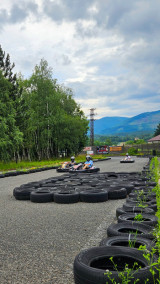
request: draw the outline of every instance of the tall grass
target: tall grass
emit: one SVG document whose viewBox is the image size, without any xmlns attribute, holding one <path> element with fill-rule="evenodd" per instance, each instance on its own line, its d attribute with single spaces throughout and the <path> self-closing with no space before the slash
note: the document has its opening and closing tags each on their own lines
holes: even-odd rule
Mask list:
<svg viewBox="0 0 160 284">
<path fill-rule="evenodd" d="M 28 161 L 22 161 L 17 163 L 13 162 L 6 163 L 0 162 L 0 170 L 3 171 L 20 170 L 34 168 L 42 167 L 47 166 L 58 165 L 59 161 L 57 160 L 53 161 L 30 161 L 32 162 Z"/>
<path fill-rule="evenodd" d="M 154 233 L 156 241 L 156 246 L 158 254 L 158 262 L 157 260 L 158 265 L 159 277 L 158 283 L 160 283 L 160 165 L 159 161 L 157 157 L 153 157 L 150 164 L 150 170 L 152 174 L 152 179 L 157 183 L 153 190 L 156 194 L 156 196 L 157 210 L 156 215 L 158 219 L 158 224 L 156 228 Z"/>
</svg>

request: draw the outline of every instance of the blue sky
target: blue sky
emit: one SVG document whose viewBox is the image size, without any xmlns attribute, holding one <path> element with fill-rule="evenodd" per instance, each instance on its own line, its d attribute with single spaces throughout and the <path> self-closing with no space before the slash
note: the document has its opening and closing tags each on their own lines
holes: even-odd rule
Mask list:
<svg viewBox="0 0 160 284">
<path fill-rule="evenodd" d="M 53 69 L 53 76 L 58 79 L 59 83 L 64 85 L 73 89 L 75 99 L 80 105 L 87 116 L 91 107 L 96 108 L 97 118 L 108 116 L 126 116 L 130 117 L 145 112 L 160 110 L 160 18 L 159 14 L 160 8 L 160 1 L 156 0 L 71 0 L 4 0 L 0 7 L 0 43 L 3 50 L 11 55 L 11 62 L 15 63 L 15 72 L 21 72 L 25 77 L 29 77 L 33 71 L 35 65 L 39 63 L 42 58 L 46 59 L 48 63 Z"/>
</svg>

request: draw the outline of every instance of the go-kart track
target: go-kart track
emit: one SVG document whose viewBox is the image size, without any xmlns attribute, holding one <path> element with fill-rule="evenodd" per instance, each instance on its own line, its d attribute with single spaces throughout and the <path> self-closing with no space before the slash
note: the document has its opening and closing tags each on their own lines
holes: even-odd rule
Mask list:
<svg viewBox="0 0 160 284">
<path fill-rule="evenodd" d="M 48 170 L 48 171 L 0 179 L 0 247 L 1 251 L 0 266 L 0 283 L 5 284 L 74 284 L 73 275 L 73 263 L 76 255 L 83 249 L 90 248 L 94 246 L 98 246 L 100 242 L 106 235 L 106 229 L 112 222 L 116 222 L 116 208 L 121 207 L 124 203 L 126 199 L 112 200 L 101 203 L 91 203 L 79 202 L 74 204 L 42 203 L 35 203 L 28 201 L 19 201 L 14 198 L 13 193 L 14 188 L 32 181 L 38 181 L 52 177 L 62 176 L 55 170 Z M 100 168 L 100 173 L 105 172 L 141 172 L 148 161 L 148 158 L 134 158 L 136 163 L 126 164 L 120 164 L 121 157 L 116 157 L 106 161 L 96 162 L 95 166 Z"/>
</svg>

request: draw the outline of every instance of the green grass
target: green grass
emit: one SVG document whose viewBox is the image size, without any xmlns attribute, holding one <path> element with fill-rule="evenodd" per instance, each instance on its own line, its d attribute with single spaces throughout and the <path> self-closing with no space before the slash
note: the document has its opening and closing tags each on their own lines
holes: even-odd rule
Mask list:
<svg viewBox="0 0 160 284">
<path fill-rule="evenodd" d="M 158 219 L 158 224 L 155 229 L 154 236 L 155 234 L 155 239 L 157 251 L 159 256 L 158 259 L 157 264 L 158 262 L 159 279 L 160 279 L 160 186 L 159 182 L 160 178 L 160 163 L 157 157 L 153 157 L 150 164 L 150 170 L 152 173 L 152 179 L 158 184 L 154 187 L 153 191 L 156 193 L 157 211 L 155 215 L 156 215 Z M 156 283 L 160 283 L 160 281 L 159 282 Z"/>
<path fill-rule="evenodd" d="M 71 160 L 70 159 L 70 156 L 68 159 L 68 157 L 66 158 L 62 158 L 50 160 L 36 161 L 22 161 L 17 163 L 15 162 L 3 163 L 5 162 L 0 162 L 0 170 L 1 172 L 5 172 L 15 170 L 24 170 L 36 168 L 54 166 L 59 166 L 62 162 Z M 75 158 L 76 162 L 81 162 L 85 161 L 85 156 L 87 155 L 80 155 Z M 106 155 L 95 155 L 94 154 L 93 159 L 101 159 L 106 157 Z"/>
<path fill-rule="evenodd" d="M 68 158 L 56 158 L 51 160 L 35 161 L 22 161 L 17 163 L 15 162 L 11 162 L 5 163 L 0 161 L 0 170 L 1 172 L 5 172 L 15 170 L 22 170 L 24 171 L 28 169 L 44 167 L 55 166 L 59 166 L 62 162 L 71 160 L 70 159 L 70 157 L 66 157 Z M 101 154 L 93 155 L 92 158 L 95 159 L 101 159 L 109 157 L 120 156 L 124 156 L 127 154 L 125 153 L 119 153 L 117 154 L 111 153 L 107 154 Z M 85 156 L 87 155 L 78 155 L 76 158 L 76 162 L 81 162 L 85 161 Z"/>
<path fill-rule="evenodd" d="M 4 171 L 19 170 L 23 170 L 27 169 L 36 168 L 47 166 L 51 166 L 55 165 L 54 166 L 58 165 L 58 161 L 54 160 L 56 161 L 31 161 L 33 162 L 26 161 L 22 161 L 17 163 L 13 162 L 5 163 L 0 162 L 0 171 Z"/>
</svg>

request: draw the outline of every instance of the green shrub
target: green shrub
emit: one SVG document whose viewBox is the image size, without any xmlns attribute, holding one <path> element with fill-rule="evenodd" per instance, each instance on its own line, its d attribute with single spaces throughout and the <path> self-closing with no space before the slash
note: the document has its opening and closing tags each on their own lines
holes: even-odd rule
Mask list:
<svg viewBox="0 0 160 284">
<path fill-rule="evenodd" d="M 129 155 L 136 155 L 138 152 L 138 150 L 132 147 L 128 150 Z"/>
</svg>

